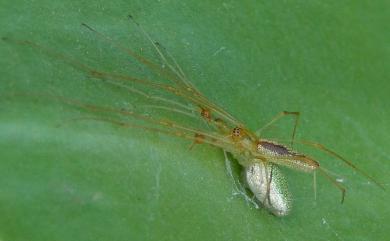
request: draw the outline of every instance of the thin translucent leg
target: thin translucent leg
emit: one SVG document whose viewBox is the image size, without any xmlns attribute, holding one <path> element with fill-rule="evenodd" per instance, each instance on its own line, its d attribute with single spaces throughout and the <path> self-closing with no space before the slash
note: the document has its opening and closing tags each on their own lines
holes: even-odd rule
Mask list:
<svg viewBox="0 0 390 241">
<path fill-rule="evenodd" d="M 22 95 L 30 96 L 35 97 L 44 97 L 48 99 L 54 100 L 95 113 L 110 113 L 119 115 L 123 117 L 131 117 L 135 120 L 142 121 L 146 124 L 154 125 L 155 126 L 166 130 L 160 130 L 157 132 L 172 134 L 176 136 L 184 135 L 182 137 L 186 139 L 197 140 L 193 135 L 201 135 L 205 137 L 202 141 L 205 143 L 220 147 L 221 148 L 231 150 L 233 144 L 223 136 L 222 136 L 217 133 L 212 133 L 201 129 L 197 129 L 180 124 L 175 122 L 168 119 L 156 119 L 146 115 L 141 114 L 131 111 L 127 111 L 123 109 L 119 109 L 83 103 L 81 101 L 60 96 L 56 96 L 48 94 L 30 94 L 22 93 Z M 126 126 L 132 127 L 139 127 L 135 124 L 127 123 Z M 149 128 L 144 126 L 139 128 L 154 130 L 157 128 Z"/>
<path fill-rule="evenodd" d="M 156 127 L 152 127 L 140 124 L 133 123 L 131 122 L 127 122 L 111 118 L 96 117 L 92 117 L 86 116 L 88 117 L 79 117 L 66 120 L 61 123 L 62 124 L 57 125 L 57 127 L 62 127 L 69 124 L 70 123 L 82 121 L 98 121 L 108 123 L 124 128 L 142 129 L 153 133 L 159 133 L 174 136 L 179 138 L 186 139 L 191 141 L 195 141 L 198 139 L 197 138 L 190 134 L 184 131 L 179 131 L 167 129 L 163 129 Z M 217 140 L 210 140 L 204 139 L 203 142 L 212 146 L 219 148 L 224 148 L 224 146 L 220 144 Z"/>
<path fill-rule="evenodd" d="M 345 187 L 339 183 L 328 174 L 325 170 L 320 167 L 317 169 L 320 170 L 320 174 L 321 173 L 332 183 L 341 191 L 341 205 L 344 201 L 346 191 Z"/>
<path fill-rule="evenodd" d="M 227 172 L 229 176 L 232 180 L 233 188 L 233 193 L 232 191 L 233 196 L 243 196 L 247 204 L 252 204 L 257 210 L 259 207 L 259 205 L 255 202 L 254 197 L 252 197 L 248 196 L 244 187 L 238 179 L 234 177 L 231 164 L 231 161 L 228 156 L 226 151 L 224 149 L 223 154 L 224 152 L 225 161 L 225 165 Z"/>
<path fill-rule="evenodd" d="M 162 49 L 173 62 L 174 65 L 178 71 L 182 80 L 184 84 L 184 86 L 188 87 L 193 91 L 195 91 L 200 94 L 200 93 L 193 84 L 189 81 L 188 80 L 184 72 L 174 57 L 161 43 L 157 42 L 155 42 L 156 46 Z"/>
<path fill-rule="evenodd" d="M 293 146 L 295 137 L 295 135 L 299 120 L 300 112 L 295 112 L 283 111 L 278 114 L 268 123 L 261 128 L 256 131 L 256 133 L 259 137 L 261 134 L 261 132 L 268 128 L 272 125 L 277 121 L 283 117 L 287 116 L 288 115 L 294 115 L 295 117 L 295 122 L 291 138 L 291 146 Z"/>
<path fill-rule="evenodd" d="M 313 147 L 323 152 L 340 160 L 350 167 L 351 168 L 367 178 L 377 185 L 379 187 L 384 190 L 385 190 L 384 186 L 372 177 L 366 173 L 366 172 L 359 168 L 353 163 L 340 155 L 334 151 L 330 149 L 319 143 L 304 140 L 300 140 L 299 143 Z"/>
<path fill-rule="evenodd" d="M 126 85 L 122 83 L 115 81 L 108 80 L 104 80 L 104 82 L 112 85 L 120 89 L 123 89 L 141 96 L 148 100 L 151 100 L 159 103 L 163 102 L 173 106 L 175 106 L 179 107 L 188 111 L 194 112 L 196 110 L 193 108 L 189 107 L 189 106 L 176 101 L 165 98 L 160 96 L 149 94 L 142 90 L 131 86 Z"/>
<path fill-rule="evenodd" d="M 152 38 L 136 20 L 130 15 L 128 15 L 129 20 L 131 20 L 140 30 L 143 34 L 148 40 L 156 51 L 160 57 L 160 58 L 178 78 L 175 82 L 180 86 L 184 86 L 184 89 L 188 91 L 194 95 L 194 97 L 197 97 L 199 102 L 203 102 L 203 105 L 209 108 L 213 109 L 223 117 L 239 126 L 242 124 L 235 119 L 235 118 L 218 106 L 213 104 L 194 87 L 186 78 L 184 73 L 181 68 L 173 57 L 169 52 L 165 51 L 169 58 L 166 57 L 161 49 L 165 50 L 160 43 L 154 41 Z M 174 64 L 174 67 L 169 63 L 168 58 L 172 60 Z"/>
<path fill-rule="evenodd" d="M 223 117 L 231 121 L 237 125 L 241 125 L 236 120 L 227 113 L 220 109 L 214 109 L 218 108 L 204 99 L 199 99 L 198 96 L 190 95 L 187 91 L 176 86 L 172 86 L 167 84 L 159 83 L 146 79 L 140 79 L 130 76 L 104 72 L 96 70 L 87 65 L 86 65 L 75 59 L 35 43 L 30 41 L 13 39 L 2 37 L 1 39 L 4 41 L 22 45 L 26 45 L 42 51 L 49 56 L 62 61 L 67 64 L 85 73 L 89 76 L 123 88 L 126 87 L 119 82 L 129 82 L 169 93 L 182 98 L 190 102 L 195 105 L 208 107 L 218 113 Z M 131 87 L 127 87 L 126 89 L 135 93 L 142 95 L 141 91 Z M 148 66 L 151 64 L 145 59 L 139 57 L 141 62 Z M 178 102 L 170 101 L 171 104 L 180 105 Z M 83 24 L 85 26 L 89 29 L 94 31 L 96 31 L 87 25 Z M 167 99 L 163 100 L 162 96 L 160 100 L 167 102 Z M 144 95 L 144 97 L 148 97 L 148 95 Z M 157 96 L 153 99 L 157 100 Z M 100 35 L 100 33 L 96 32 L 96 33 Z"/>
<path fill-rule="evenodd" d="M 268 199 L 268 204 L 272 206 L 271 202 L 270 193 L 271 186 L 273 173 L 273 167 L 271 164 L 270 173 L 268 176 L 268 172 L 266 167 L 265 169 L 266 177 L 267 189 L 265 197 L 263 201 L 263 203 L 267 203 L 266 202 Z"/>
<path fill-rule="evenodd" d="M 167 58 L 164 54 L 160 49 L 161 45 L 157 42 L 155 42 L 152 38 L 136 20 L 130 15 L 128 15 L 129 20 L 131 20 L 139 29 L 148 40 L 154 48 L 160 58 L 163 62 L 175 75 L 179 77 L 178 84 L 183 84 L 183 85 L 191 88 L 193 86 L 188 85 L 185 79 L 185 76 L 180 67 L 178 69 L 178 65 L 174 66 L 170 64 Z"/>
<path fill-rule="evenodd" d="M 120 82 L 121 81 L 128 81 L 158 90 L 164 91 L 170 93 L 186 100 L 197 106 L 209 109 L 222 118 L 229 121 L 233 126 L 244 126 L 242 124 L 226 111 L 211 102 L 200 93 L 190 86 L 186 88 L 177 84 L 173 86 L 168 84 L 156 83 L 152 81 L 118 74 L 102 72 L 94 69 L 84 64 L 77 60 L 49 48 L 42 46 L 31 41 L 12 39 L 6 37 L 2 37 L 1 40 L 12 43 L 29 46 L 42 51 L 47 55 L 62 61 L 79 70 L 84 72 L 90 76 L 104 81 L 109 80 Z M 116 46 L 120 49 L 126 51 L 131 56 L 139 61 L 151 70 L 151 71 L 166 77 L 169 79 L 173 78 L 175 83 L 181 79 L 176 79 L 168 74 L 158 65 L 137 54 L 131 50 L 126 48 L 121 45 L 116 43 L 110 38 L 102 34 L 86 24 L 81 25 L 95 33 L 100 37 Z M 154 47 L 162 54 L 161 50 L 154 43 Z"/>
<path fill-rule="evenodd" d="M 313 185 L 314 199 L 316 202 L 317 198 L 317 186 L 316 171 L 314 171 L 313 174 Z"/>
</svg>

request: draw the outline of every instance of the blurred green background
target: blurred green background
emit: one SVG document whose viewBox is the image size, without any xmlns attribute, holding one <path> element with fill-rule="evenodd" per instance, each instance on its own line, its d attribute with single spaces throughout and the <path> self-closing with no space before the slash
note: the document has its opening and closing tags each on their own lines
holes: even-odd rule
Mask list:
<svg viewBox="0 0 390 241">
<path fill-rule="evenodd" d="M 312 176 L 290 170 L 284 170 L 294 197 L 293 211 L 288 217 L 279 218 L 247 205 L 243 199 L 232 195 L 232 183 L 226 173 L 221 150 L 204 145 L 188 150 L 190 142 L 138 130 L 128 130 L 102 123 L 90 122 L 65 124 L 67 119 L 84 116 L 81 110 L 45 99 L 8 95 L 15 92 L 40 92 L 71 97 L 89 103 L 117 106 L 128 103 L 127 97 L 65 64 L 28 47 L 0 42 L 0 240 L 306 240 L 386 240 L 390 233 L 387 226 L 390 222 L 389 191 L 383 191 L 338 161 L 315 150 L 298 147 L 318 159 L 325 167 L 342 176 L 348 189 L 345 203 L 341 206 L 339 191 L 322 177 L 318 178 L 318 199 L 313 199 Z M 125 17 L 131 13 L 151 35 L 172 52 L 194 84 L 213 100 L 255 130 L 283 110 L 300 111 L 302 115 L 297 138 L 319 141 L 346 156 L 389 188 L 390 111 L 388 98 L 390 91 L 389 70 L 390 10 L 389 1 L 191 1 L 43 1 L 1 0 L 0 5 L 0 35 L 17 39 L 31 40 L 78 59 L 97 68 L 132 75 L 148 75 L 142 67 L 128 60 L 124 54 L 80 27 L 80 23 L 86 22 L 127 46 L 138 50 L 151 48 Z M 278 131 L 288 133 L 292 123 L 288 118 L 280 123 Z"/>
</svg>

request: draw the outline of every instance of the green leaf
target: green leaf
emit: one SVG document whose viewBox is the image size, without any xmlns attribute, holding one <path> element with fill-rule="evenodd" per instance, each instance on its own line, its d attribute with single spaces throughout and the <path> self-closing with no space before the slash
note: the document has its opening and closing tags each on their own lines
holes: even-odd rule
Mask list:
<svg viewBox="0 0 390 241">
<path fill-rule="evenodd" d="M 345 203 L 340 205 L 340 192 L 322 176 L 318 176 L 317 201 L 313 196 L 311 175 L 283 169 L 294 197 L 293 210 L 288 217 L 278 218 L 261 209 L 255 209 L 241 198 L 232 194 L 232 181 L 227 175 L 221 150 L 205 145 L 197 145 L 189 151 L 189 141 L 134 129 L 127 129 L 95 121 L 73 122 L 68 120 L 87 115 L 84 110 L 45 98 L 35 98 L 14 93 L 44 93 L 78 99 L 85 103 L 113 106 L 131 105 L 127 95 L 90 78 L 70 66 L 35 49 L 7 42 L 0 42 L 0 240 L 341 240 L 385 240 L 389 233 L 386 224 L 390 222 L 389 191 L 383 191 L 340 162 L 313 149 L 297 146 L 299 150 L 315 157 L 325 167 L 343 178 L 348 189 Z M 152 36 L 172 53 L 191 80 L 205 94 L 255 131 L 282 110 L 300 111 L 302 115 L 297 138 L 321 142 L 352 161 L 387 187 L 389 183 L 390 110 L 388 106 L 389 80 L 389 1 L 286 1 L 81 1 L 75 2 L 53 1 L 15 1 L 3 0 L 0 4 L 0 36 L 8 38 L 33 41 L 99 69 L 136 76 L 154 77 L 141 66 L 128 58 L 124 52 L 103 41 L 79 25 L 87 23 L 124 45 L 155 59 L 150 47 L 140 33 L 126 18 L 131 13 Z M 293 122 L 287 118 L 266 135 L 289 137 Z"/>
</svg>

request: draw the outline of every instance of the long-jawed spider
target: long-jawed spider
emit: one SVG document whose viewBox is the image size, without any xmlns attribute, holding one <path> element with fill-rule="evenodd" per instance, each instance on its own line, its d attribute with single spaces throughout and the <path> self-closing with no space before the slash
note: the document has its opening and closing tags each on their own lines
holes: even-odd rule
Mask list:
<svg viewBox="0 0 390 241">
<path fill-rule="evenodd" d="M 288 191 L 284 176 L 277 166 L 284 166 L 305 172 L 313 173 L 314 181 L 317 170 L 322 174 L 341 191 L 341 202 L 343 202 L 346 190 L 344 186 L 338 182 L 314 159 L 304 154 L 299 153 L 284 145 L 261 137 L 261 131 L 267 128 L 283 117 L 289 115 L 296 117 L 291 139 L 291 147 L 294 142 L 296 129 L 298 124 L 299 112 L 281 112 L 262 128 L 256 132 L 249 130 L 243 123 L 203 95 L 188 79 L 179 65 L 169 52 L 158 43 L 154 41 L 138 22 L 137 23 L 130 15 L 129 18 L 137 27 L 150 44 L 158 56 L 162 64 L 155 63 L 132 50 L 120 44 L 86 24 L 81 25 L 104 41 L 123 51 L 146 67 L 152 72 L 165 79 L 168 83 L 107 72 L 97 70 L 75 59 L 30 41 L 16 40 L 3 37 L 1 40 L 31 47 L 42 51 L 46 54 L 62 61 L 94 79 L 102 81 L 106 84 L 143 98 L 153 103 L 152 108 L 187 117 L 199 122 L 207 123 L 202 129 L 168 119 L 158 118 L 130 110 L 84 103 L 78 100 L 47 94 L 22 93 L 26 95 L 48 98 L 82 109 L 97 116 L 75 118 L 70 121 L 91 120 L 106 122 L 125 128 L 136 128 L 183 138 L 192 141 L 191 149 L 195 144 L 207 144 L 224 150 L 229 175 L 234 179 L 226 153 L 230 153 L 243 168 L 244 176 L 248 188 L 252 192 L 259 203 L 276 216 L 285 216 L 291 211 L 291 196 Z M 352 163 L 326 147 L 318 143 L 305 141 L 295 141 L 301 144 L 311 146 L 338 159 L 376 184 L 383 189 L 382 185 Z M 246 199 L 253 201 L 248 197 L 244 188 L 240 183 L 233 180 L 239 194 L 243 194 Z M 108 114 L 109 117 L 98 116 L 102 113 Z M 158 93 L 151 94 L 146 90 L 152 90 Z"/>
</svg>

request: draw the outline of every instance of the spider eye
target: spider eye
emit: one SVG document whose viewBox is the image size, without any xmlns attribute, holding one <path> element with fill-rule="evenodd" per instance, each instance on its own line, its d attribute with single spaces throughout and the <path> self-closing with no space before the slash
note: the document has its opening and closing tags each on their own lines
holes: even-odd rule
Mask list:
<svg viewBox="0 0 390 241">
<path fill-rule="evenodd" d="M 238 127 L 235 127 L 232 132 L 232 135 L 235 137 L 240 137 L 242 134 L 242 129 Z"/>
</svg>

